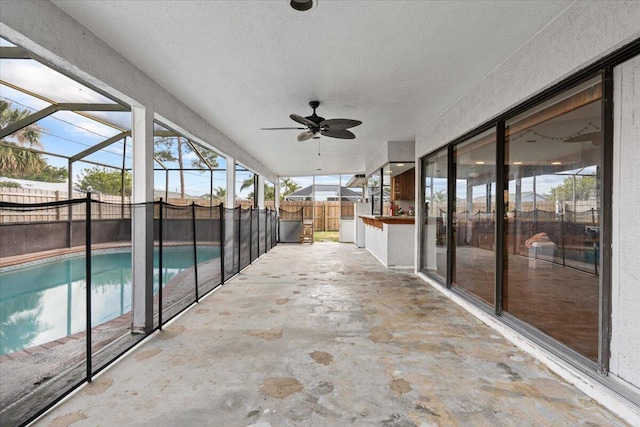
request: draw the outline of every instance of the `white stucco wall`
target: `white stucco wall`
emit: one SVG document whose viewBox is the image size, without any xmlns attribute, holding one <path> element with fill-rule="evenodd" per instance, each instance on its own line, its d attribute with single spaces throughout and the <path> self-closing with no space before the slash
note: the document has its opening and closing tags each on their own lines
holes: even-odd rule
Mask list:
<svg viewBox="0 0 640 427">
<path fill-rule="evenodd" d="M 638 219 L 640 211 L 640 56 L 614 68 L 614 156 L 613 209 L 612 298 L 612 308 L 611 373 L 640 389 L 640 263 L 638 259 L 640 252 L 640 233 L 638 229 Z"/>
<path fill-rule="evenodd" d="M 418 132 L 416 139 L 416 163 L 423 156 L 528 99 L 621 47 L 640 37 L 640 1 L 581 1 L 575 3 L 449 108 Z M 611 376 L 637 389 L 640 385 L 640 329 L 637 324 L 640 317 L 640 263 L 636 260 L 640 250 L 640 234 L 635 220 L 640 210 L 640 93 L 639 58 L 616 69 L 616 144 L 614 172 L 613 299 Z M 420 230 L 416 229 L 417 240 Z"/>
<path fill-rule="evenodd" d="M 388 267 L 387 236 L 386 232 L 376 227 L 366 224 L 365 225 L 365 248 L 386 267 Z"/>
<path fill-rule="evenodd" d="M 198 139 L 240 162 L 247 167 L 276 183 L 276 175 L 217 129 L 172 95 L 96 36 L 49 1 L 39 0 L 2 0 L 0 8 L 0 35 L 29 50 L 67 73 L 112 95 L 133 106 L 138 105 L 151 109 L 163 120 L 188 136 Z"/>
<path fill-rule="evenodd" d="M 377 171 L 386 164 L 390 162 L 408 162 L 413 160 L 415 155 L 415 141 L 388 141 L 374 154 L 366 160 L 366 177 Z"/>
<path fill-rule="evenodd" d="M 640 36 L 640 1 L 580 1 L 575 3 L 473 88 L 464 96 L 416 134 L 416 156 L 419 158 L 540 92 Z"/>
</svg>

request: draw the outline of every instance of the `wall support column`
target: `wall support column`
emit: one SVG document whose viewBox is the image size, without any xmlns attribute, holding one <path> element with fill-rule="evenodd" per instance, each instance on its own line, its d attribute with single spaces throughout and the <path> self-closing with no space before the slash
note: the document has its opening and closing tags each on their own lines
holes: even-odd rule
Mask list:
<svg viewBox="0 0 640 427">
<path fill-rule="evenodd" d="M 235 159 L 231 157 L 227 156 L 226 159 L 226 197 L 225 206 L 228 208 L 235 208 L 235 188 L 236 170 L 236 166 Z"/>
<path fill-rule="evenodd" d="M 143 107 L 132 107 L 133 182 L 132 195 L 133 203 L 148 203 L 144 205 L 135 206 L 132 211 L 132 333 L 148 334 L 153 328 L 153 212 L 153 150 L 153 112 Z"/>
<path fill-rule="evenodd" d="M 261 209 L 265 209 L 265 180 L 263 175 L 258 175 L 257 184 L 257 188 L 254 189 L 254 194 L 255 194 L 257 198 L 258 208 Z"/>
<path fill-rule="evenodd" d="M 275 189 L 274 194 L 275 200 L 274 205 L 276 212 L 279 212 L 280 204 L 280 176 L 276 176 L 276 181 L 274 184 Z"/>
</svg>

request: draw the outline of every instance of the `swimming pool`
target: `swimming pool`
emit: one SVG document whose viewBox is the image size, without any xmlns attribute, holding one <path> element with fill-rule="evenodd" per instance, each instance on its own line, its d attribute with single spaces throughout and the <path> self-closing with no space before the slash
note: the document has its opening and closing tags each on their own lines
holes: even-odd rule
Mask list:
<svg viewBox="0 0 640 427">
<path fill-rule="evenodd" d="M 6 354 L 48 342 L 85 330 L 86 297 L 85 254 L 81 255 L 58 257 L 16 268 L 0 269 L 0 355 Z M 120 249 L 97 251 L 92 254 L 92 326 L 98 325 L 129 312 L 131 308 L 131 248 Z M 193 266 L 193 247 L 163 247 L 163 287 L 175 276 L 182 271 Z M 199 264 L 219 258 L 219 246 L 198 246 L 197 257 Z M 158 249 L 154 254 L 154 295 L 158 290 Z"/>
</svg>

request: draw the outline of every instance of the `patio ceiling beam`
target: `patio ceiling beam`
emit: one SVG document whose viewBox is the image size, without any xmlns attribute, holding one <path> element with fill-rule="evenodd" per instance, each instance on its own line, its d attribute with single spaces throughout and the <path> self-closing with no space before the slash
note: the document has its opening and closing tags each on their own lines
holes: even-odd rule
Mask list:
<svg viewBox="0 0 640 427">
<path fill-rule="evenodd" d="M 71 162 L 77 161 L 87 156 L 108 146 L 118 141 L 123 139 L 128 136 L 131 136 L 131 131 L 127 131 L 116 135 L 101 142 L 69 158 Z"/>
<path fill-rule="evenodd" d="M 61 103 L 57 104 L 58 110 L 63 111 L 107 111 L 126 112 L 131 111 L 127 107 L 114 103 L 113 104 L 109 103 L 105 104 L 105 103 Z"/>
<path fill-rule="evenodd" d="M 18 47 L 9 46 L 0 47 L 0 59 L 34 59 L 34 56 L 23 49 Z"/>
<path fill-rule="evenodd" d="M 51 105 L 28 116 L 18 121 L 11 124 L 0 130 L 0 139 L 4 138 L 9 135 L 42 119 L 59 111 L 128 111 L 127 107 L 117 104 L 92 104 L 70 103 L 61 103 L 63 104 Z"/>
<path fill-rule="evenodd" d="M 154 159 L 165 171 L 169 170 L 154 154 Z"/>
<path fill-rule="evenodd" d="M 51 105 L 28 116 L 11 124 L 0 130 L 0 139 L 2 139 L 9 135 L 10 135 L 25 127 L 30 125 L 58 111 L 58 107 L 55 105 Z"/>
<path fill-rule="evenodd" d="M 69 157 L 61 154 L 58 154 L 41 150 L 28 147 L 25 147 L 16 145 L 2 141 L 0 141 L 0 146 L 27 151 L 40 154 L 48 155 L 61 158 L 68 159 L 69 159 Z"/>
<path fill-rule="evenodd" d="M 187 139 L 187 141 L 188 143 L 191 148 L 205 165 L 211 170 L 213 169 L 212 167 L 207 161 L 204 157 L 199 151 L 196 147 L 196 143 L 195 145 L 191 140 Z"/>
<path fill-rule="evenodd" d="M 155 130 L 154 132 L 154 136 L 161 137 L 174 137 L 183 136 L 175 132 L 167 130 Z"/>
</svg>

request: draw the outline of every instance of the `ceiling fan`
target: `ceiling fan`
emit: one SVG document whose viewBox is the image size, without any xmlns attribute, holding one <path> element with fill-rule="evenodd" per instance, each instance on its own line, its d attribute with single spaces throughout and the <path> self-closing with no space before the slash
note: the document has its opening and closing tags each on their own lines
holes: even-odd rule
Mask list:
<svg viewBox="0 0 640 427">
<path fill-rule="evenodd" d="M 291 119 L 305 126 L 306 127 L 289 127 L 267 128 L 261 128 L 261 130 L 281 130 L 290 129 L 305 130 L 301 133 L 297 137 L 298 141 L 305 141 L 312 138 L 318 139 L 320 135 L 334 138 L 345 139 L 354 139 L 355 135 L 347 129 L 360 125 L 362 121 L 347 119 L 326 119 L 316 114 L 316 108 L 320 105 L 320 101 L 311 101 L 309 104 L 313 110 L 313 115 L 305 117 L 295 114 L 290 115 Z"/>
</svg>

